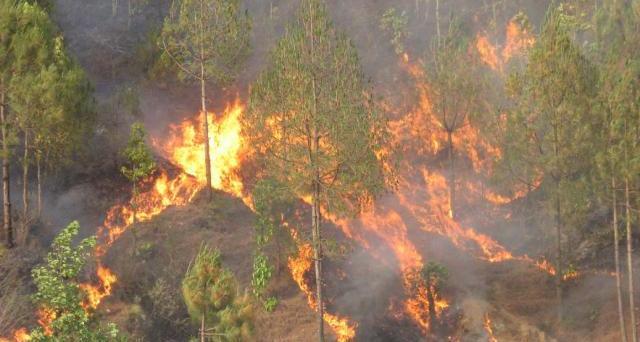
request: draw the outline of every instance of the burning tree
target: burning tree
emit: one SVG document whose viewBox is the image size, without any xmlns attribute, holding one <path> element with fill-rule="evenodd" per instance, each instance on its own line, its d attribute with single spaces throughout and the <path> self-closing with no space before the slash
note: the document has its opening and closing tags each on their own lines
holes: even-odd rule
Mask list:
<svg viewBox="0 0 640 342">
<path fill-rule="evenodd" d="M 290 192 L 308 200 L 312 207 L 312 231 L 319 324 L 319 337 L 323 340 L 321 209 L 337 214 L 354 213 L 361 209 L 387 186 L 385 162 L 389 154 L 383 149 L 387 140 L 387 121 L 378 113 L 367 89 L 356 49 L 346 36 L 335 29 L 328 16 L 325 4 L 319 0 L 303 0 L 295 22 L 290 25 L 272 53 L 269 68 L 262 73 L 252 89 L 249 112 L 245 117 L 245 129 L 264 160 L 268 174 L 287 187 Z"/>
<path fill-rule="evenodd" d="M 449 202 L 450 217 L 455 217 L 456 190 L 455 149 L 453 137 L 456 132 L 469 123 L 468 116 L 480 109 L 479 95 L 481 88 L 476 72 L 474 61 L 469 54 L 469 41 L 464 36 L 459 21 L 455 20 L 450 24 L 449 32 L 438 44 L 431 63 L 425 65 L 426 71 L 426 76 L 432 92 L 432 110 L 440 125 L 447 135 Z"/>
<path fill-rule="evenodd" d="M 427 297 L 429 316 L 429 326 L 432 333 L 438 333 L 437 329 L 438 323 L 437 319 L 436 296 L 444 282 L 448 279 L 448 271 L 444 266 L 434 262 L 429 262 L 423 266 L 419 273 L 418 287 L 424 288 Z"/>
<path fill-rule="evenodd" d="M 205 167 L 207 185 L 206 190 L 210 199 L 212 188 L 209 123 L 207 108 L 207 100 L 206 85 L 211 82 L 228 83 L 234 79 L 240 65 L 247 55 L 249 48 L 250 18 L 245 14 L 241 14 L 239 0 L 182 0 L 174 2 L 169 15 L 165 20 L 161 35 L 161 43 L 164 53 L 164 57 L 170 59 L 177 68 L 179 78 L 184 81 L 196 81 L 200 82 L 201 110 L 204 118 L 203 125 Z"/>
</svg>

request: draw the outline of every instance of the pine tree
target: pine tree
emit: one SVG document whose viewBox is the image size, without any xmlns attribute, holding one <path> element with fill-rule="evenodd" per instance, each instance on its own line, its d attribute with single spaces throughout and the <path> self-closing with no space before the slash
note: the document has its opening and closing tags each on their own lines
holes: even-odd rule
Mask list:
<svg viewBox="0 0 640 342">
<path fill-rule="evenodd" d="M 132 195 L 131 204 L 133 215 L 133 220 L 132 225 L 135 226 L 137 219 L 137 201 L 139 193 L 138 186 L 139 182 L 152 174 L 156 167 L 156 163 L 150 150 L 146 144 L 146 132 L 144 126 L 140 123 L 134 123 L 131 127 L 131 131 L 127 146 L 123 152 L 123 154 L 127 161 L 126 165 L 121 167 L 121 173 L 132 183 Z M 133 244 L 133 251 L 136 252 L 136 236 L 135 227 L 131 231 L 134 239 Z"/>
<path fill-rule="evenodd" d="M 13 130 L 10 125 L 8 99 L 9 86 L 13 72 L 13 66 L 14 62 L 12 50 L 14 36 L 17 28 L 17 9 L 13 0 L 0 0 L 0 126 L 0 131 L 2 142 L 2 170 L 3 204 L 3 225 L 4 243 L 8 248 L 12 248 L 15 244 L 15 236 L 12 223 L 10 181 L 10 163 L 11 153 L 9 148 Z"/>
<path fill-rule="evenodd" d="M 548 211 L 553 217 L 555 232 L 556 295 L 558 304 L 558 318 L 561 318 L 562 302 L 562 286 L 564 270 L 564 259 L 562 243 L 566 228 L 572 224 L 584 210 L 585 196 L 579 176 L 591 169 L 591 159 L 586 157 L 590 148 L 589 124 L 593 121 L 591 107 L 595 97 L 596 69 L 573 43 L 565 17 L 560 10 L 551 7 L 540 36 L 530 53 L 529 62 L 523 73 L 513 73 L 508 82 L 508 89 L 515 105 L 507 117 L 506 150 L 503 160 L 511 166 L 522 166 L 522 177 L 533 177 L 537 174 L 543 174 L 544 178 L 541 187 Z M 526 179 L 526 183 L 533 184 L 535 179 Z"/>
<path fill-rule="evenodd" d="M 627 244 L 627 260 L 630 318 L 632 342 L 637 340 L 635 313 L 632 250 L 633 252 L 631 225 L 632 221 L 630 207 L 629 184 L 637 184 L 639 165 L 635 159 L 629 157 L 638 153 L 637 134 L 634 127 L 638 125 L 637 115 L 630 115 L 640 110 L 640 95 L 638 91 L 640 84 L 640 59 L 635 51 L 640 47 L 640 40 L 637 36 L 640 23 L 637 15 L 633 13 L 632 3 L 625 1 L 614 1 L 603 4 L 596 16 L 597 54 L 602 63 L 603 70 L 600 84 L 601 124 L 595 127 L 594 131 L 606 132 L 600 140 L 599 152 L 597 156 L 600 180 L 610 183 L 606 193 L 601 193 L 600 198 L 611 202 L 614 255 L 614 262 L 616 273 L 616 290 L 621 340 L 627 341 L 622 295 L 619 254 L 620 238 L 618 232 L 619 221 L 625 221 Z M 622 220 L 618 219 L 619 192 L 623 192 L 624 209 Z"/>
<path fill-rule="evenodd" d="M 427 299 L 429 307 L 429 326 L 431 332 L 437 334 L 438 326 L 435 297 L 437 293 L 443 285 L 448 280 L 448 270 L 443 266 L 434 262 L 429 262 L 423 266 L 419 273 L 420 275 L 420 281 L 426 290 Z"/>
<path fill-rule="evenodd" d="M 8 90 L 9 105 L 15 125 L 22 137 L 23 154 L 22 159 L 23 173 L 22 177 L 23 207 L 23 234 L 22 238 L 26 238 L 31 217 L 29 209 L 29 174 L 30 166 L 35 162 L 38 173 L 38 214 L 42 209 L 42 166 L 46 165 L 54 169 L 65 163 L 73 152 L 80 148 L 82 140 L 91 129 L 93 121 L 93 110 L 92 88 L 83 71 L 67 54 L 63 41 L 47 12 L 37 5 L 26 2 L 19 2 L 16 6 L 16 19 L 17 25 L 11 46 L 13 75 Z"/>
<path fill-rule="evenodd" d="M 626 239 L 629 307 L 631 331 L 630 341 L 637 341 L 633 273 L 633 261 L 632 226 L 636 219 L 631 207 L 633 199 L 631 192 L 638 188 L 640 165 L 636 157 L 639 146 L 637 138 L 640 113 L 640 58 L 637 53 L 640 43 L 637 33 L 640 28 L 640 20 L 633 12 L 632 3 L 627 1 L 615 1 L 602 5 L 596 26 L 598 54 L 603 64 L 600 93 L 603 114 L 601 124 L 595 128 L 607 133 L 602 140 L 598 161 L 599 161 L 601 179 L 608 178 L 610 183 L 609 191 L 612 195 L 600 197 L 611 198 L 613 215 L 612 225 L 614 244 L 614 257 L 616 272 L 616 284 L 620 330 L 622 339 L 628 340 L 623 311 L 620 279 L 618 221 L 618 192 L 622 192 L 623 209 L 622 216 L 626 230 Z"/>
<path fill-rule="evenodd" d="M 221 257 L 218 251 L 203 244 L 194 260 L 189 267 L 182 282 L 182 293 L 190 315 L 195 320 L 200 322 L 200 340 L 205 342 L 206 336 L 216 336 L 218 340 L 227 341 L 245 341 L 250 340 L 252 333 L 252 325 L 253 313 L 249 295 L 239 295 L 236 280 L 230 271 L 223 267 Z"/>
<path fill-rule="evenodd" d="M 455 148 L 453 138 L 456 132 L 469 123 L 468 117 L 481 110 L 479 98 L 481 89 L 481 85 L 472 57 L 468 52 L 470 48 L 468 39 L 464 36 L 461 23 L 453 19 L 445 38 L 439 39 L 433 58 L 426 66 L 426 77 L 432 93 L 432 110 L 437 119 L 447 136 L 449 203 L 450 216 L 455 218 L 456 189 Z"/>
<path fill-rule="evenodd" d="M 342 33 L 336 30 L 328 16 L 326 5 L 321 0 L 303 0 L 294 23 L 290 25 L 271 54 L 269 67 L 259 77 L 251 92 L 249 110 L 244 119 L 245 130 L 265 162 L 268 175 L 287 187 L 287 191 L 301 198 L 308 198 L 312 209 L 311 221 L 318 310 L 319 338 L 323 341 L 322 254 L 321 209 L 336 214 L 357 212 L 370 203 L 371 199 L 384 190 L 387 185 L 385 162 L 389 154 L 385 151 L 387 134 L 386 120 L 379 113 L 371 98 L 371 93 L 366 85 L 357 52 L 351 41 Z"/>
<path fill-rule="evenodd" d="M 212 193 L 209 120 L 207 109 L 208 98 L 205 86 L 216 83 L 221 84 L 227 84 L 234 79 L 242 62 L 248 54 L 249 49 L 250 21 L 247 13 L 242 15 L 239 0 L 182 0 L 176 1 L 164 23 L 162 30 L 160 43 L 164 52 L 164 58 L 169 59 L 174 63 L 178 71 L 179 78 L 184 81 L 197 81 L 200 85 L 201 111 L 203 116 L 204 162 L 207 185 L 206 189 L 209 199 Z"/>
</svg>

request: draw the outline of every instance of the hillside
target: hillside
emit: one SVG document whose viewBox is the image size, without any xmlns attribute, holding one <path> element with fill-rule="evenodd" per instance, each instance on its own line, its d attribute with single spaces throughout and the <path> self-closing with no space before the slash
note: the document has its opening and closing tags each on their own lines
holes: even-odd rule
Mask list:
<svg viewBox="0 0 640 342">
<path fill-rule="evenodd" d="M 170 0 L 0 0 L 0 158 L 4 192 L 0 252 L 0 341 L 187 341 L 198 339 L 229 341 L 311 341 L 323 334 L 329 341 L 628 341 L 637 331 L 637 304 L 640 183 L 640 66 L 640 3 L 636 1 L 377 0 Z M 221 256 L 199 260 L 205 245 Z M 60 242 L 75 225 L 78 220 L 80 233 Z M 188 289 L 183 278 L 198 279 Z"/>
</svg>

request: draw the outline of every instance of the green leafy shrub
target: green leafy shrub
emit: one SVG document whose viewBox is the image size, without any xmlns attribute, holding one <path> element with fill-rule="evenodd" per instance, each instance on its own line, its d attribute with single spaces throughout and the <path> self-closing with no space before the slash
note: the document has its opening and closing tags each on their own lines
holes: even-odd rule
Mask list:
<svg viewBox="0 0 640 342">
<path fill-rule="evenodd" d="M 110 324 L 105 328 L 97 327 L 91 322 L 89 314 L 82 306 L 83 300 L 85 295 L 79 286 L 78 275 L 82 270 L 96 242 L 95 236 L 81 240 L 77 246 L 73 246 L 73 240 L 77 236 L 80 226 L 75 220 L 57 235 L 52 244 L 44 264 L 33 269 L 32 276 L 37 289 L 33 297 L 36 304 L 53 318 L 47 331 L 40 327 L 36 328 L 31 335 L 31 341 L 112 341 L 118 339 L 118 332 L 114 325 Z"/>
</svg>

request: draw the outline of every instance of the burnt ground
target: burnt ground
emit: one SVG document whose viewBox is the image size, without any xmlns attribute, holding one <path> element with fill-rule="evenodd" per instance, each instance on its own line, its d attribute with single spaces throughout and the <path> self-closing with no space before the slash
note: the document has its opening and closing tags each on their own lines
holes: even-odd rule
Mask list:
<svg viewBox="0 0 640 342">
<path fill-rule="evenodd" d="M 181 207 L 171 207 L 151 220 L 137 225 L 135 241 L 137 252 L 133 255 L 134 238 L 131 230 L 124 234 L 109 250 L 104 262 L 118 275 L 119 280 L 111 297 L 107 298 L 97 313 L 101 320 L 116 322 L 122 331 L 145 340 L 181 341 L 197 334 L 197 325 L 189 321 L 181 297 L 179 286 L 182 276 L 203 242 L 221 250 L 224 263 L 238 278 L 241 289 L 247 289 L 250 284 L 253 249 L 253 213 L 239 199 L 217 191 L 211 204 L 198 198 L 191 204 Z M 426 259 L 439 261 L 450 269 L 451 275 L 445 295 L 450 302 L 449 314 L 456 317 L 449 321 L 451 339 L 462 341 L 482 341 L 488 339 L 484 324 L 485 316 L 489 315 L 494 336 L 500 341 L 612 341 L 617 339 L 613 278 L 606 275 L 586 275 L 566 283 L 565 319 L 560 327 L 555 324 L 555 303 L 553 278 L 533 265 L 519 261 L 488 263 L 459 250 L 445 238 L 421 233 L 414 242 Z M 326 265 L 326 290 L 329 312 L 347 315 L 359 322 L 357 341 L 414 341 L 423 337 L 411 320 L 388 311 L 391 302 L 404 299 L 399 273 L 393 270 L 395 261 L 381 262 L 353 243 L 347 240 L 329 224 L 325 230 L 328 238 L 341 246 L 341 252 L 328 257 Z M 269 291 L 280 300 L 274 313 L 265 313 L 258 303 L 255 307 L 257 341 L 307 341 L 317 332 L 315 316 L 284 264 Z M 307 272 L 307 282 L 313 283 L 312 272 Z"/>
</svg>

